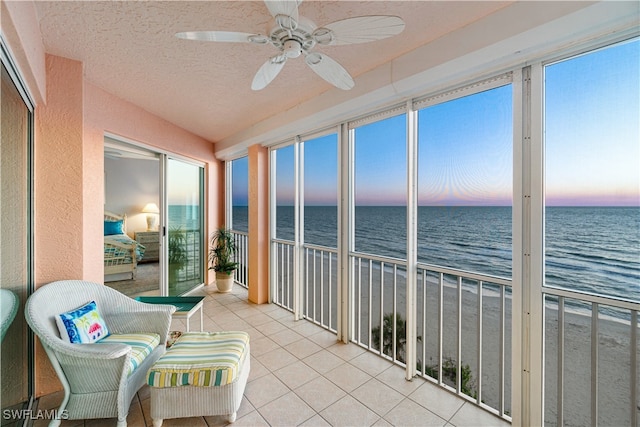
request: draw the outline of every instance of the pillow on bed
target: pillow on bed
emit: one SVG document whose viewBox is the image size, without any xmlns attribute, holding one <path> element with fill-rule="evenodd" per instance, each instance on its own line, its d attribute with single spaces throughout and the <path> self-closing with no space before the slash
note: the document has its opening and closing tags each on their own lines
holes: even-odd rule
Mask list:
<svg viewBox="0 0 640 427">
<path fill-rule="evenodd" d="M 108 329 L 106 323 L 97 310 L 97 306 L 95 301 L 91 301 L 83 306 L 71 311 L 57 315 L 55 317 L 61 338 L 66 342 L 71 343 L 91 343 L 96 342 L 109 335 Z"/>
<path fill-rule="evenodd" d="M 124 222 L 123 220 L 120 220 L 116 221 L 104 221 L 104 236 L 108 235 L 125 234 L 124 231 Z"/>
</svg>

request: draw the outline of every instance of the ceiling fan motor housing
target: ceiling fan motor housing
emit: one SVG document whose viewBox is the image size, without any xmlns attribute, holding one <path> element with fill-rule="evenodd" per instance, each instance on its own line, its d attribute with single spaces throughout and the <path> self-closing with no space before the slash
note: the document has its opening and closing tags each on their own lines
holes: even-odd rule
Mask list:
<svg viewBox="0 0 640 427">
<path fill-rule="evenodd" d="M 287 57 L 288 58 L 295 58 L 299 57 L 302 52 L 302 48 L 301 44 L 297 41 L 292 39 L 290 39 L 284 42 L 284 53 Z"/>
<path fill-rule="evenodd" d="M 270 31 L 269 36 L 272 44 L 277 48 L 282 50 L 288 58 L 297 58 L 303 51 L 307 51 L 315 46 L 316 42 L 313 36 L 313 32 L 317 26 L 310 20 L 304 17 L 300 16 L 296 26 L 294 30 L 287 29 L 277 25 Z M 297 50 L 297 54 L 293 53 Z"/>
</svg>

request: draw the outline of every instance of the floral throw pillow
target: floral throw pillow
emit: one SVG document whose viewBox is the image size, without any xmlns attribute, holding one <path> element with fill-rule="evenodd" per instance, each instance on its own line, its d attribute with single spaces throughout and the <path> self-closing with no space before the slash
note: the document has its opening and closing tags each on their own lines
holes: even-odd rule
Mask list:
<svg viewBox="0 0 640 427">
<path fill-rule="evenodd" d="M 108 329 L 104 320 L 99 314 L 95 301 L 91 301 L 83 306 L 76 309 L 56 316 L 56 321 L 61 337 L 65 342 L 72 343 L 94 343 L 109 335 Z"/>
</svg>

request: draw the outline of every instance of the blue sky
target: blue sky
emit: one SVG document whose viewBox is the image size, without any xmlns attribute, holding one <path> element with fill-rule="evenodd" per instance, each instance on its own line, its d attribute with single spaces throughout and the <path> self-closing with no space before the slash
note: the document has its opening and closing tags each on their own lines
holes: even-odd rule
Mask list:
<svg viewBox="0 0 640 427">
<path fill-rule="evenodd" d="M 640 41 L 636 40 L 547 66 L 545 73 L 545 141 L 546 169 L 545 184 L 547 205 L 571 206 L 576 205 L 640 206 Z M 419 149 L 418 172 L 419 204 L 444 206 L 467 205 L 512 205 L 512 89 L 509 85 L 422 109 L 419 113 Z M 355 132 L 355 196 L 357 205 L 404 205 L 406 201 L 406 132 L 405 115 L 400 115 L 357 128 Z M 335 134 L 305 142 L 305 199 L 307 205 L 335 205 L 337 198 L 337 138 Z M 293 146 L 278 150 L 278 204 L 293 204 Z M 234 162 L 234 205 L 246 205 L 247 158 Z"/>
</svg>

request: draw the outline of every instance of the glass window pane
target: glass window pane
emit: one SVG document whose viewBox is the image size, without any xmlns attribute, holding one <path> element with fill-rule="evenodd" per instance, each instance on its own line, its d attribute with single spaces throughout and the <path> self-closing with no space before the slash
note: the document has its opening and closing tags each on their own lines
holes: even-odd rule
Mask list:
<svg viewBox="0 0 640 427">
<path fill-rule="evenodd" d="M 276 217 L 276 238 L 293 241 L 295 237 L 295 212 L 294 208 L 295 196 L 295 186 L 294 151 L 294 146 L 292 145 L 276 150 Z"/>
<path fill-rule="evenodd" d="M 0 361 L 1 372 L 0 381 L 2 385 L 1 398 L 3 413 L 5 409 L 22 409 L 22 402 L 28 401 L 29 369 L 28 331 L 23 312 L 24 305 L 32 278 L 32 265 L 30 255 L 31 216 L 30 211 L 31 191 L 29 183 L 31 179 L 30 160 L 30 138 L 32 127 L 32 115 L 19 93 L 3 64 L 0 95 L 1 105 L 0 185 L 0 266 L 0 291 L 2 300 L 18 297 L 20 304 L 7 331 L 3 330 Z M 6 308 L 3 301 L 2 308 Z"/>
<path fill-rule="evenodd" d="M 336 248 L 337 246 L 337 134 L 332 134 L 304 142 L 304 197 L 305 201 L 304 214 L 304 242 Z"/>
<path fill-rule="evenodd" d="M 232 192 L 232 229 L 237 231 L 248 232 L 248 157 L 244 157 L 239 159 L 232 161 L 232 184 L 231 188 Z"/>
<path fill-rule="evenodd" d="M 203 283 L 204 254 L 203 217 L 203 205 L 202 201 L 203 193 L 203 179 L 204 171 L 202 167 L 173 159 L 168 159 L 167 168 L 168 227 L 168 261 L 169 295 L 180 295 Z"/>
<path fill-rule="evenodd" d="M 512 191 L 512 85 L 507 85 L 429 107 L 419 111 L 418 128 L 419 139 L 418 252 L 419 261 L 437 265 L 507 277 L 511 277 Z"/>
<path fill-rule="evenodd" d="M 546 266 L 545 285 L 620 297 L 640 302 L 640 224 L 640 40 L 635 40 L 586 54 L 545 67 L 545 128 L 546 216 L 545 220 Z"/>
<path fill-rule="evenodd" d="M 405 258 L 406 250 L 406 114 L 396 116 L 356 128 L 354 144 L 355 162 L 354 182 L 355 204 L 355 251 L 399 258 Z"/>
</svg>

